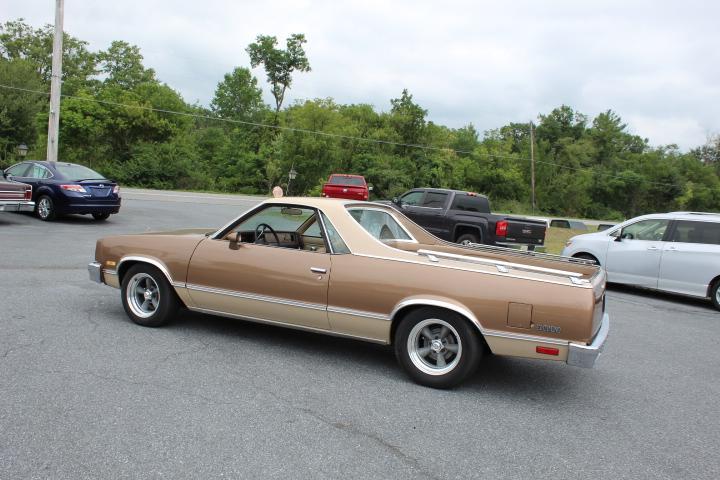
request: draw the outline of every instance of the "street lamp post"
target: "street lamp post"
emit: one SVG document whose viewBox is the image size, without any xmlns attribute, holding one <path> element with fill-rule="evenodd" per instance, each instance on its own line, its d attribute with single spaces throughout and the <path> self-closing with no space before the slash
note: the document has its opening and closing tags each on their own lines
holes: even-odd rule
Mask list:
<svg viewBox="0 0 720 480">
<path fill-rule="evenodd" d="M 290 188 L 292 180 L 294 180 L 297 176 L 297 172 L 294 168 L 294 163 L 293 163 L 289 172 L 288 173 L 288 179 L 289 177 L 288 186 L 288 196 L 290 196 Z"/>
<path fill-rule="evenodd" d="M 25 158 L 27 154 L 29 149 L 27 145 L 23 143 L 16 147 L 17 154 L 23 159 Z"/>
</svg>

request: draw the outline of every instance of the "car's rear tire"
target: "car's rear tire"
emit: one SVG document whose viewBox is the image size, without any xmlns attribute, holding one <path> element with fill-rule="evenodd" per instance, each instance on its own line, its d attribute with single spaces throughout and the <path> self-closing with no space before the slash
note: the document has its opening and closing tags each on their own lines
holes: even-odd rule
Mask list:
<svg viewBox="0 0 720 480">
<path fill-rule="evenodd" d="M 720 279 L 717 279 L 713 285 L 710 290 L 710 297 L 713 304 L 716 309 L 720 310 Z"/>
<path fill-rule="evenodd" d="M 600 266 L 600 263 L 598 259 L 594 256 L 590 254 L 586 253 L 579 253 L 574 255 L 573 254 L 573 258 L 579 258 L 581 259 L 594 261 L 596 265 Z"/>
<path fill-rule="evenodd" d="M 470 233 L 466 233 L 461 235 L 457 238 L 456 243 L 463 245 L 467 245 L 471 243 L 480 243 L 480 239 L 476 234 Z"/>
<path fill-rule="evenodd" d="M 406 372 L 416 383 L 433 388 L 451 388 L 459 384 L 476 371 L 483 353 L 483 346 L 478 332 L 467 320 L 455 312 L 433 307 L 424 307 L 412 311 L 402 318 L 395 332 L 394 341 L 396 355 L 400 364 Z"/>
<path fill-rule="evenodd" d="M 57 215 L 55 206 L 53 201 L 48 195 L 43 195 L 39 197 L 36 207 L 36 213 L 39 218 L 44 221 L 51 221 L 55 219 Z"/>
<path fill-rule="evenodd" d="M 181 305 L 177 295 L 162 272 L 155 267 L 147 264 L 135 264 L 123 276 L 121 288 L 121 296 L 124 309 L 133 322 L 146 327 L 158 327 L 166 324 L 174 317 Z"/>
<path fill-rule="evenodd" d="M 92 215 L 95 220 L 98 221 L 103 221 L 109 218 L 110 214 L 108 213 L 93 213 Z"/>
</svg>

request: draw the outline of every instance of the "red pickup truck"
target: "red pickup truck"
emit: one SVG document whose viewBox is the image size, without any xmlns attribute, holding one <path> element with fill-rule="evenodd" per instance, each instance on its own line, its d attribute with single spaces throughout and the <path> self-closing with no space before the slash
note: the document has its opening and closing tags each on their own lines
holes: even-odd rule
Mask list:
<svg viewBox="0 0 720 480">
<path fill-rule="evenodd" d="M 338 198 L 356 200 L 369 200 L 369 191 L 373 188 L 368 186 L 364 177 L 360 175 L 338 174 L 332 174 L 322 188 L 322 196 L 330 198 Z"/>
</svg>

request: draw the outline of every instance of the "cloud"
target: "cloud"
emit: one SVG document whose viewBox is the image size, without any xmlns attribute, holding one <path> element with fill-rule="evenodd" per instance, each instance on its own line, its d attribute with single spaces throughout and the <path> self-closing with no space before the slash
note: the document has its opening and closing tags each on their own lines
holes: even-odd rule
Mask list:
<svg viewBox="0 0 720 480">
<path fill-rule="evenodd" d="M 153 1 L 97 2 L 76 0 L 66 3 L 66 31 L 90 42 L 92 49 L 105 49 L 112 40 L 121 39 L 140 46 L 148 66 L 155 69 L 159 78 L 179 91 L 188 101 L 208 104 L 221 77 L 235 66 L 250 66 L 244 49 L 259 34 L 273 34 L 283 41 L 291 32 L 305 33 L 312 72 L 296 75 L 287 100 L 331 97 L 342 103 L 370 103 L 383 110 L 407 87 L 433 121 L 455 127 L 473 123 L 480 130 L 494 129 L 512 121 L 527 121 L 564 103 L 591 116 L 608 109 L 618 112 L 634 131 L 656 145 L 675 143 L 686 149 L 704 142 L 706 132 L 720 132 L 720 53 L 716 20 L 720 15 L 720 3 L 694 1 L 512 2 L 501 4 L 467 1 L 438 2 L 434 1 L 359 1 L 341 2 L 319 1 Z M 35 25 L 53 22 L 52 2 L 5 1 L 4 12 L 10 18 L 24 17 Z M 271 98 L 261 69 L 255 69 L 270 104 Z"/>
</svg>

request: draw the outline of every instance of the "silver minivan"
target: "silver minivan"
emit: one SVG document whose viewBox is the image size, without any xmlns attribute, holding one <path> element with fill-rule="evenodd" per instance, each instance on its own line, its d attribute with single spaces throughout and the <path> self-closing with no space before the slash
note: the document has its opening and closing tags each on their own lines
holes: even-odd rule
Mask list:
<svg viewBox="0 0 720 480">
<path fill-rule="evenodd" d="M 682 294 L 697 297 L 710 298 L 716 308 L 720 309 L 720 214 L 692 212 L 672 212 L 663 214 L 654 214 L 633 218 L 607 230 L 573 237 L 567 243 L 561 255 L 594 260 L 606 270 L 608 281 Z"/>
</svg>

